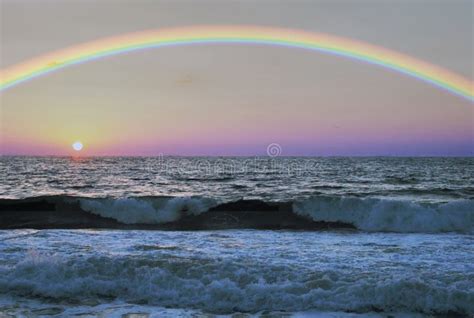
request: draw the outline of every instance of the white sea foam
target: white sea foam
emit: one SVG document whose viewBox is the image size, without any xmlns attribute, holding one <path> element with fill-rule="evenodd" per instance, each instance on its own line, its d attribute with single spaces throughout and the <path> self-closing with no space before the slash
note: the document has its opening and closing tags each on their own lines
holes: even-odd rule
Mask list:
<svg viewBox="0 0 474 318">
<path fill-rule="evenodd" d="M 323 270 L 313 269 L 311 273 L 295 273 L 291 266 L 280 266 L 242 263 L 237 261 L 186 259 L 175 256 L 168 259 L 164 254 L 157 258 L 131 257 L 122 258 L 100 257 L 76 258 L 73 262 L 47 257 L 28 259 L 20 263 L 13 269 L 0 269 L 0 293 L 30 297 L 36 297 L 84 303 L 98 302 L 102 299 L 117 299 L 128 302 L 174 308 L 197 308 L 212 312 L 228 313 L 235 311 L 256 312 L 262 310 L 279 310 L 294 311 L 309 310 L 370 312 L 374 310 L 420 312 L 424 313 L 447 312 L 474 313 L 474 285 L 471 275 L 441 277 L 442 281 L 429 277 L 422 278 L 410 273 L 393 275 L 382 271 L 378 273 L 355 270 L 351 273 L 335 270 Z"/>
<path fill-rule="evenodd" d="M 155 224 L 171 222 L 178 220 L 182 215 L 197 215 L 208 210 L 217 203 L 211 199 L 192 197 L 175 197 L 173 198 L 137 198 L 107 199 L 80 199 L 80 205 L 83 210 L 104 217 L 112 218 L 120 222 L 127 224 Z"/>
<path fill-rule="evenodd" d="M 163 307 L 146 305 L 140 305 L 117 301 L 111 303 L 95 305 L 85 305 L 45 304 L 40 302 L 23 299 L 19 300 L 8 297 L 4 298 L 0 297 L 0 314 L 6 314 L 6 317 L 37 317 L 38 313 L 42 316 L 69 317 L 96 317 L 119 318 L 155 318 L 198 317 L 233 318 L 242 316 L 248 318 L 273 317 L 312 318 L 387 318 L 387 313 L 359 313 L 316 311 L 315 310 L 294 312 L 282 311 L 264 311 L 250 314 L 248 313 L 241 315 L 237 314 L 220 314 L 216 315 L 207 313 L 201 310 L 195 309 L 167 308 Z M 426 318 L 426 316 L 421 314 L 407 313 L 397 313 L 391 312 L 389 317 L 396 318 Z"/>
<path fill-rule="evenodd" d="M 19 237 L 1 241 L 4 236 L 10 237 L 7 231 L 0 231 L 0 252 L 3 257 L 0 263 L 0 313 L 2 298 L 8 296 L 18 305 L 23 299 L 35 300 L 56 306 L 102 305 L 110 309 L 116 303 L 122 303 L 218 313 L 275 311 L 298 312 L 353 312 L 365 314 L 380 310 L 389 315 L 396 312 L 419 313 L 428 315 L 454 313 L 468 316 L 474 314 L 474 237 L 470 235 L 450 234 L 349 233 L 339 232 L 230 230 L 226 231 L 94 231 L 60 230 L 43 230 L 33 236 Z"/>
<path fill-rule="evenodd" d="M 397 232 L 428 233 L 451 232 L 474 233 L 474 200 L 461 200 L 444 203 L 423 203 L 401 200 L 368 198 L 319 196 L 293 203 L 294 212 L 308 217 L 316 221 L 337 222 L 351 223 L 361 230 L 372 232 Z"/>
</svg>

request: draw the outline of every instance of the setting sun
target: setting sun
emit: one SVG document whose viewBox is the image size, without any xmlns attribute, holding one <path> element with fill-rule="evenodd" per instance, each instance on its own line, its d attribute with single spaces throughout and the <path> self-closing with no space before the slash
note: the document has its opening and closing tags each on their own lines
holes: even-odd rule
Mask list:
<svg viewBox="0 0 474 318">
<path fill-rule="evenodd" d="M 81 151 L 83 147 L 83 144 L 79 141 L 77 141 L 72 144 L 72 148 L 76 151 Z"/>
</svg>

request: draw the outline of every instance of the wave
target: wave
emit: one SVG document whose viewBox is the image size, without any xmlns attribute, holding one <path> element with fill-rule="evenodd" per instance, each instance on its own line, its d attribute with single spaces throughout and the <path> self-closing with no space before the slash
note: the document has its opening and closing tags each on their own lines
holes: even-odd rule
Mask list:
<svg viewBox="0 0 474 318">
<path fill-rule="evenodd" d="M 474 200 L 455 200 L 443 203 L 425 203 L 414 201 L 397 199 L 363 198 L 353 196 L 320 195 L 291 202 L 270 202 L 259 200 L 241 200 L 230 202 L 223 202 L 213 198 L 197 197 L 139 197 L 117 198 L 89 198 L 64 196 L 32 198 L 15 200 L 0 199 L 0 227 L 6 228 L 132 228 L 121 225 L 133 225 L 133 228 L 189 230 L 245 228 L 256 229 L 288 229 L 315 230 L 341 228 L 352 228 L 369 232 L 432 233 L 453 232 L 474 234 Z"/>
<path fill-rule="evenodd" d="M 79 199 L 80 207 L 85 211 L 107 218 L 112 218 L 122 223 L 129 224 L 156 224 L 172 222 L 179 220 L 184 215 L 198 215 L 209 210 L 209 209 L 217 204 L 214 200 L 205 198 L 189 197 L 175 197 L 173 198 L 159 197 L 153 198 L 139 198 L 103 199 Z"/>
<path fill-rule="evenodd" d="M 318 196 L 292 203 L 293 212 L 317 222 L 340 223 L 350 224 L 360 230 L 371 232 L 430 233 L 451 232 L 474 233 L 474 200 L 459 200 L 446 203 L 421 203 L 404 200 L 364 198 L 337 196 Z M 218 204 L 214 199 L 193 197 L 177 197 L 175 198 L 145 198 L 103 199 L 98 200 L 80 199 L 80 205 L 83 210 L 127 224 L 155 224 L 179 221 L 184 216 L 196 216 L 217 207 L 217 210 L 237 212 L 275 210 L 271 203 L 257 200 L 253 201 L 242 201 L 229 205 L 229 203 Z M 275 217 L 271 214 L 267 214 L 268 218 Z"/>
<path fill-rule="evenodd" d="M 460 200 L 444 203 L 422 203 L 404 200 L 326 196 L 319 196 L 293 203 L 293 209 L 295 213 L 308 217 L 315 221 L 336 222 L 348 223 L 363 231 L 376 232 L 397 232 L 404 233 L 408 232 L 427 233 L 452 232 L 474 233 L 474 200 Z"/>
<path fill-rule="evenodd" d="M 474 313 L 474 275 L 470 273 L 465 275 L 440 275 L 428 272 L 421 277 L 415 272 L 368 271 L 364 268 L 347 270 L 342 267 L 304 269 L 282 264 L 276 265 L 258 261 L 197 257 L 181 257 L 164 253 L 159 256 L 82 256 L 66 259 L 51 255 L 31 254 L 14 267 L 0 266 L 0 293 L 38 299 L 45 299 L 69 303 L 87 303 L 108 302 L 112 299 L 138 304 L 144 304 L 174 308 L 192 308 L 214 313 L 253 312 L 268 310 L 302 311 L 315 309 L 329 311 L 339 311 L 365 313 L 370 312 L 414 312 L 428 314 L 450 314 L 455 317 Z"/>
</svg>

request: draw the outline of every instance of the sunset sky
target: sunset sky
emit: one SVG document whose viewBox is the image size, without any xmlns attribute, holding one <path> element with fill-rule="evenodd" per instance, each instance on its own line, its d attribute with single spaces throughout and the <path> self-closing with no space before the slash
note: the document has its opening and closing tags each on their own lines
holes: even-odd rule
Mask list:
<svg viewBox="0 0 474 318">
<path fill-rule="evenodd" d="M 298 49 L 258 45 L 215 44 L 150 49 L 110 57 L 70 67 L 27 82 L 0 93 L 0 117 L 1 154 L 68 155 L 75 153 L 72 144 L 79 140 L 84 146 L 79 153 L 86 155 L 264 155 L 268 144 L 277 143 L 283 148 L 282 155 L 474 155 L 474 104 L 426 83 L 386 69 L 344 58 Z M 1 0 L 1 68 L 80 43 L 142 30 L 199 25 L 235 24 L 269 26 L 319 32 L 366 42 L 403 53 L 450 70 L 470 80 L 474 80 L 473 1 L 295 1 L 261 1 L 257 3 L 249 1 L 51 1 Z"/>
</svg>

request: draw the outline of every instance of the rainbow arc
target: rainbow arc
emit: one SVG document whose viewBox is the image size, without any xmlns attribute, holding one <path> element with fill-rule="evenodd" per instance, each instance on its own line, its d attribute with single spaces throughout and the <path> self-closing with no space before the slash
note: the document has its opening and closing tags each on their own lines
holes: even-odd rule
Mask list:
<svg viewBox="0 0 474 318">
<path fill-rule="evenodd" d="M 107 38 L 78 45 L 50 53 L 0 70 L 0 91 L 4 91 L 25 82 L 70 66 L 114 55 L 140 50 L 172 46 L 206 44 L 247 44 L 280 46 L 310 50 L 357 60 L 398 72 L 417 79 L 471 101 L 474 101 L 474 85 L 472 81 L 446 69 L 398 52 L 363 42 L 331 35 L 297 30 L 270 27 L 248 26 L 228 26 L 217 25 L 213 26 L 199 26 L 180 28 L 150 30 Z"/>
</svg>

